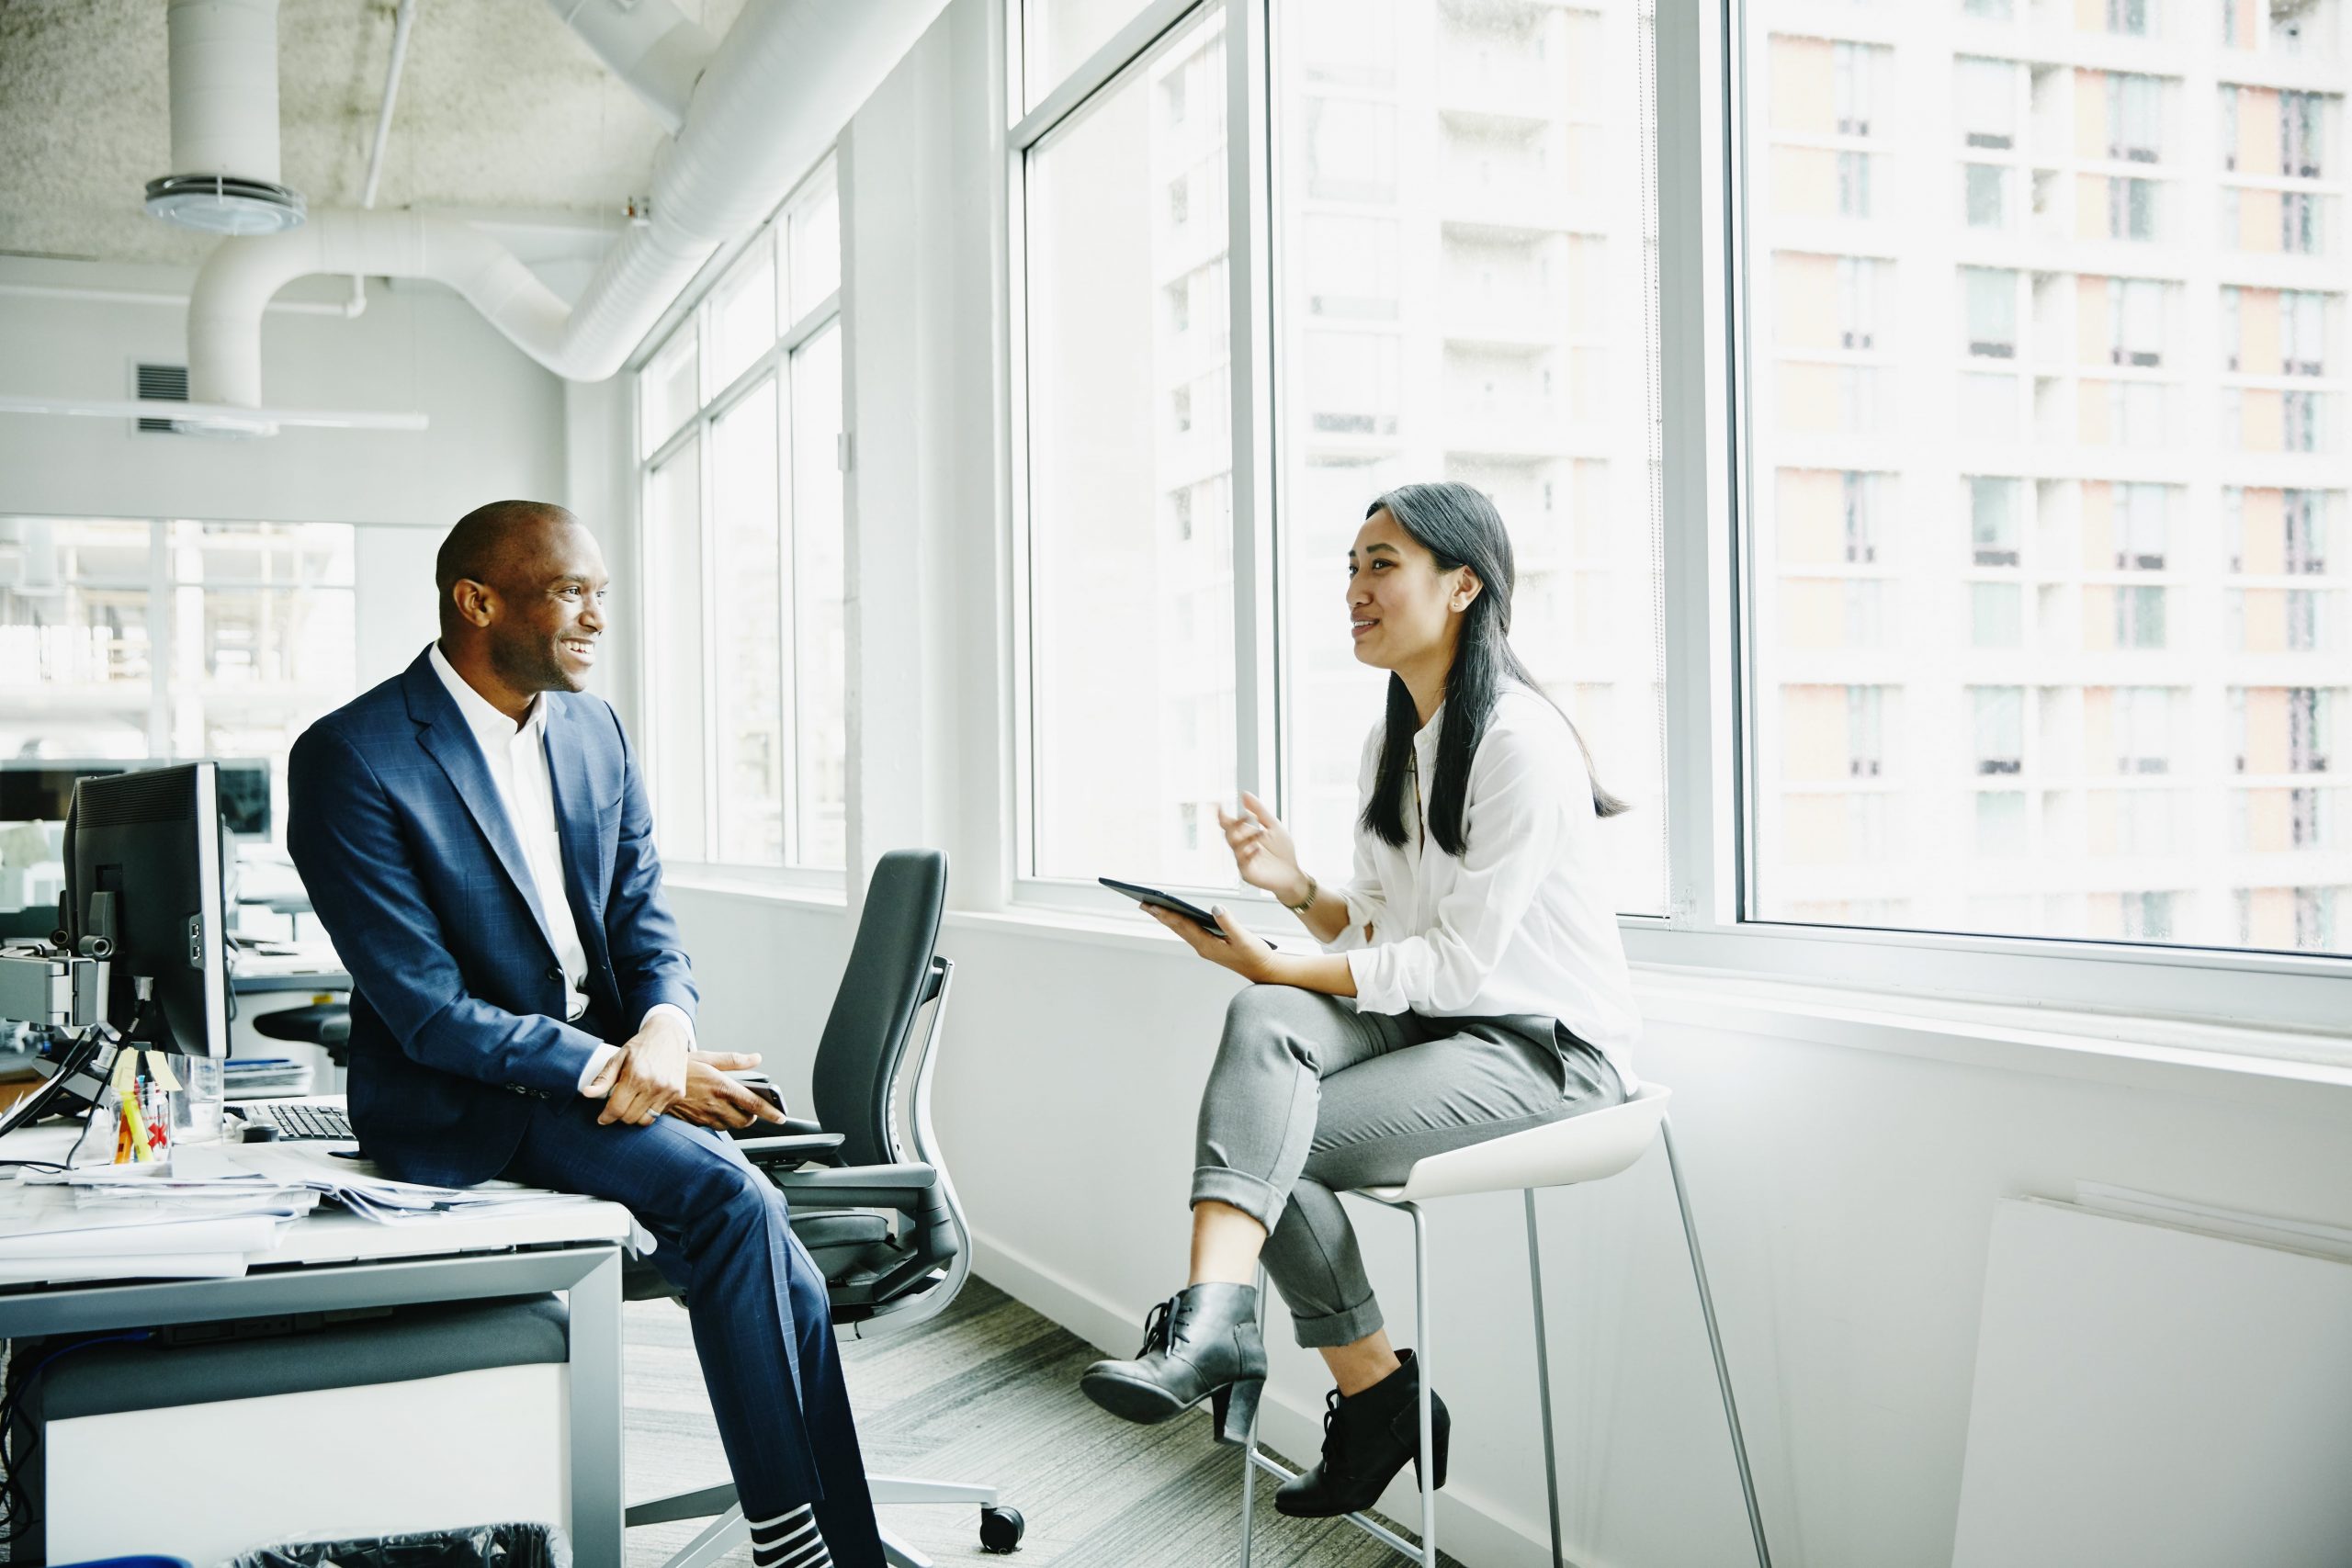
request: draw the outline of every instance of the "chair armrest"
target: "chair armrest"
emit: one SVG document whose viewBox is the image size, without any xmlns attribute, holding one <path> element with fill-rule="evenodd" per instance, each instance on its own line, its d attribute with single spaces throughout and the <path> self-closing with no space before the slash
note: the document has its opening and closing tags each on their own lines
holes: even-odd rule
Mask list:
<svg viewBox="0 0 2352 1568">
<path fill-rule="evenodd" d="M 792 1203 L 809 1208 L 897 1208 L 909 1213 L 928 1206 L 936 1183 L 937 1170 L 928 1164 L 908 1163 L 773 1172 L 773 1179 Z"/>
<path fill-rule="evenodd" d="M 784 1133 L 789 1134 L 820 1134 L 826 1130 L 816 1121 L 787 1115 L 782 1124 Z"/>
<path fill-rule="evenodd" d="M 844 1141 L 843 1134 L 820 1132 L 736 1138 L 733 1145 L 757 1166 L 778 1160 L 797 1160 L 817 1156 L 839 1147 Z"/>
</svg>

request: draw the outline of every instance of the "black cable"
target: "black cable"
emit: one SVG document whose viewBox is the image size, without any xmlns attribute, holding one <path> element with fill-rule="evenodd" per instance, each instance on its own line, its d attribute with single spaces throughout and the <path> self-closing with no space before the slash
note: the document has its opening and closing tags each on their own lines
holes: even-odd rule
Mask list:
<svg viewBox="0 0 2352 1568">
<path fill-rule="evenodd" d="M 62 1163 L 33 1159 L 6 1158 L 0 1160 L 0 1168 L 35 1168 L 62 1173 L 71 1168 Z"/>
<path fill-rule="evenodd" d="M 51 1350 L 21 1377 L 14 1375 L 13 1359 L 7 1391 L 0 1399 L 0 1543 L 12 1547 L 28 1536 L 39 1515 L 20 1472 L 40 1446 L 40 1433 L 37 1428 L 22 1454 L 10 1453 L 20 1401 L 51 1364 L 70 1353 L 105 1344 L 144 1341 L 153 1338 L 154 1330 L 142 1328 L 85 1339 Z"/>
</svg>

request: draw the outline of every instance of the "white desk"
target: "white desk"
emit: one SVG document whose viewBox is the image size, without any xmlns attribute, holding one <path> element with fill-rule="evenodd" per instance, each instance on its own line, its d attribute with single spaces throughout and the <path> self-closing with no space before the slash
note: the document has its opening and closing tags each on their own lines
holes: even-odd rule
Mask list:
<svg viewBox="0 0 2352 1568">
<path fill-rule="evenodd" d="M 631 1228 L 628 1211 L 616 1203 L 583 1201 L 398 1225 L 379 1224 L 341 1211 L 322 1211 L 282 1228 L 276 1249 L 249 1257 L 247 1274 L 236 1279 L 21 1284 L 0 1288 L 0 1339 L 277 1314 L 468 1300 L 560 1290 L 567 1294 L 572 1549 L 579 1568 L 620 1568 L 623 1562 L 621 1303 L 622 1247 Z M 73 1130 L 36 1127 L 0 1139 L 0 1158 L 58 1158 Z"/>
</svg>

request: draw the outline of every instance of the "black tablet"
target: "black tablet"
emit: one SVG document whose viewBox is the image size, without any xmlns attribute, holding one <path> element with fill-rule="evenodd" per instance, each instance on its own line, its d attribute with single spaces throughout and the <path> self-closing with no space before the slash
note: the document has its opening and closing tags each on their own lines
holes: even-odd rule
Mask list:
<svg viewBox="0 0 2352 1568">
<path fill-rule="evenodd" d="M 1144 886 L 1127 883 L 1101 876 L 1098 881 L 1113 890 L 1139 902 L 1167 909 L 1194 922 L 1217 940 L 1228 940 L 1211 913 L 1176 896 Z"/>
</svg>

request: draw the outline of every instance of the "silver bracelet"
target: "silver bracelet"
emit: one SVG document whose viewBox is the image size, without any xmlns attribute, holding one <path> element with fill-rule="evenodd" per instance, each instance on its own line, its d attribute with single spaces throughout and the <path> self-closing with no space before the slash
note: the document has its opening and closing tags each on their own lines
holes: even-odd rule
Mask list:
<svg viewBox="0 0 2352 1568">
<path fill-rule="evenodd" d="M 1310 873 L 1308 878 L 1308 888 L 1305 897 L 1300 902 L 1284 906 L 1295 913 L 1304 915 L 1315 902 L 1318 890 L 1318 884 Z"/>
</svg>

